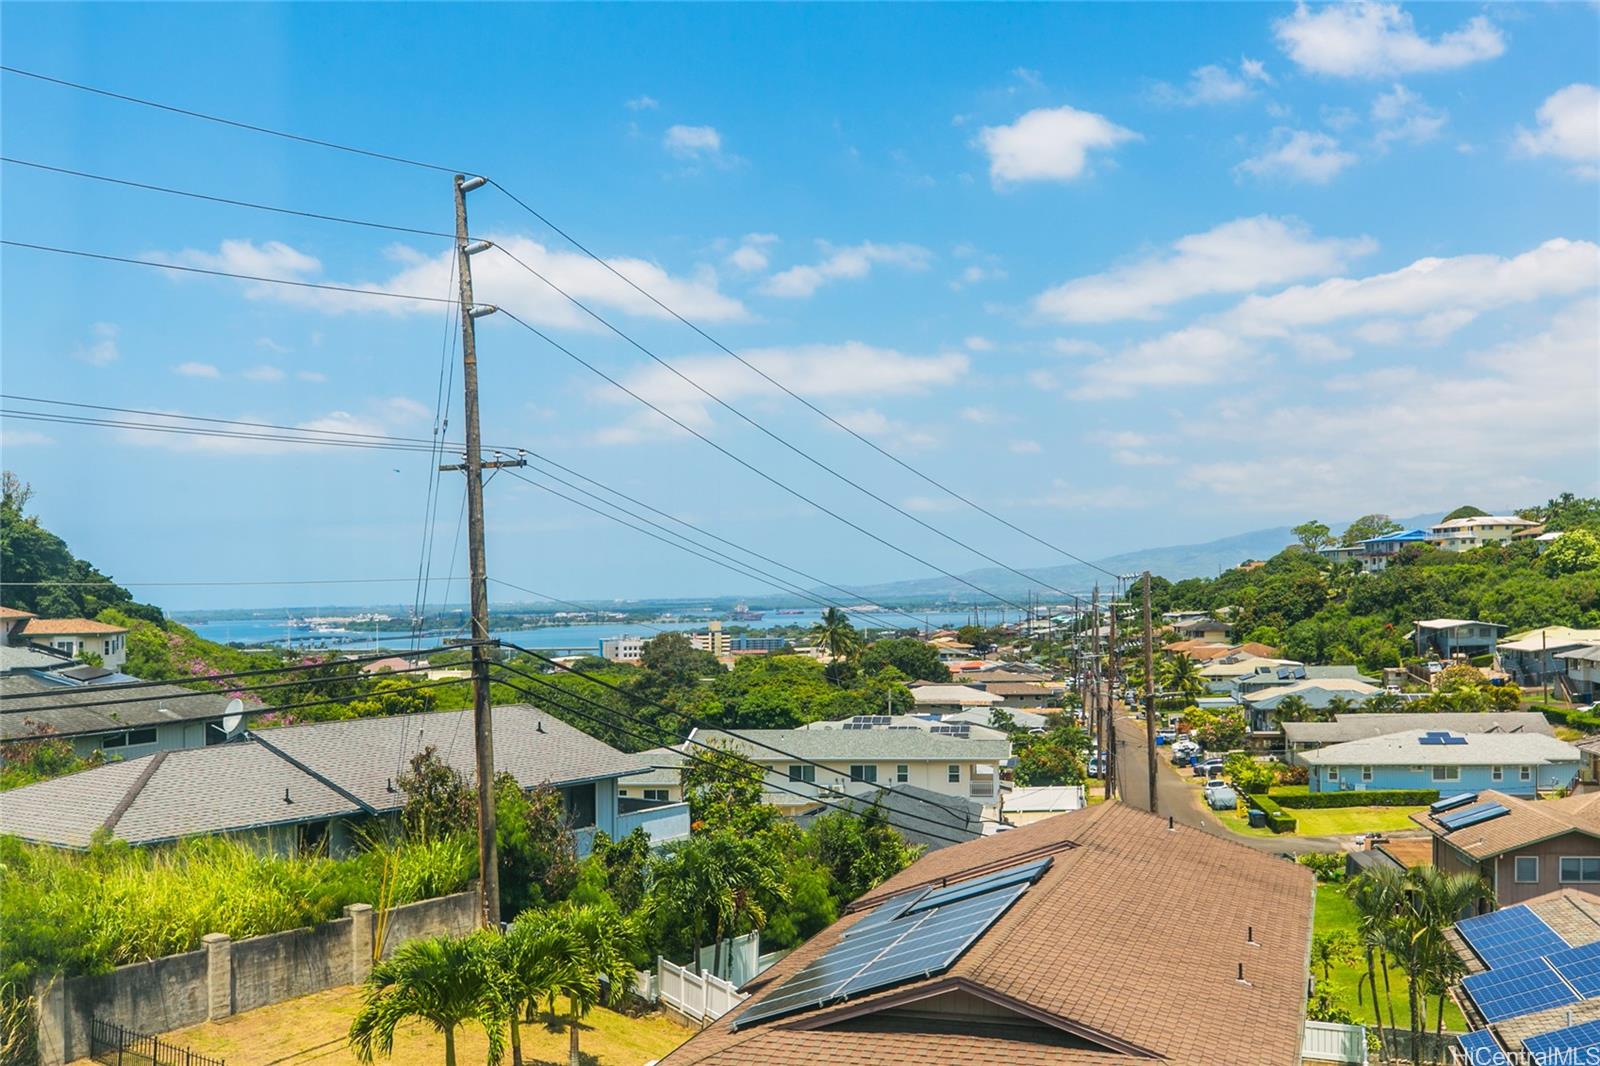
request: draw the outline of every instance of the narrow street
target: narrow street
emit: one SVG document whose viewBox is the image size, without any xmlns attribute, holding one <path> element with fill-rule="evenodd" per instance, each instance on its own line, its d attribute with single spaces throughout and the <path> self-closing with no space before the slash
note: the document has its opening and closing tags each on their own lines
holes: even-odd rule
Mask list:
<svg viewBox="0 0 1600 1066">
<path fill-rule="evenodd" d="M 1157 748 L 1157 805 L 1159 814 L 1173 817 L 1177 823 L 1190 826 L 1263 852 L 1290 855 L 1306 852 L 1340 852 L 1344 847 L 1338 838 L 1306 838 L 1291 836 L 1264 838 L 1247 837 L 1231 832 L 1210 812 L 1202 806 L 1197 789 L 1190 785 L 1169 762 L 1164 748 Z M 1148 804 L 1147 748 L 1144 723 L 1123 713 L 1116 718 L 1116 756 L 1117 794 L 1128 805 L 1146 808 Z"/>
</svg>

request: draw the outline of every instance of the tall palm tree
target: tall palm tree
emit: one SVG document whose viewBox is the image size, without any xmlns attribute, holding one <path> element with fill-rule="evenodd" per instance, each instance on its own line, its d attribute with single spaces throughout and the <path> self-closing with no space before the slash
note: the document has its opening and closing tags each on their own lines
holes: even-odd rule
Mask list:
<svg viewBox="0 0 1600 1066">
<path fill-rule="evenodd" d="M 712 898 L 716 908 L 716 932 L 713 973 L 722 978 L 722 947 L 725 936 L 738 936 L 746 918 L 757 931 L 766 924 L 768 902 L 786 902 L 790 893 L 780 873 L 780 860 L 764 842 L 724 830 L 713 834 L 708 838 L 718 884 Z"/>
<path fill-rule="evenodd" d="M 1206 691 L 1206 681 L 1200 674 L 1198 665 L 1194 659 L 1182 653 L 1166 654 L 1157 667 L 1158 682 L 1164 692 L 1181 695 L 1189 699 L 1197 698 Z"/>
<path fill-rule="evenodd" d="M 1392 1003 L 1389 992 L 1387 951 L 1391 924 L 1404 892 L 1403 874 L 1392 868 L 1374 868 L 1349 881 L 1346 891 L 1357 913 L 1357 933 L 1364 951 L 1367 971 L 1365 981 L 1372 996 L 1374 1015 L 1384 1061 L 1390 1058 L 1385 1032 L 1383 1002 L 1390 1001 L 1392 1027 Z M 1377 975 L 1381 964 L 1384 977 L 1384 991 L 1381 999 L 1377 985 Z"/>
<path fill-rule="evenodd" d="M 567 961 L 574 952 L 562 941 L 565 931 L 560 925 L 547 920 L 547 912 L 527 911 L 515 921 L 495 946 L 496 981 L 509 1018 L 510 1041 L 513 1066 L 522 1066 L 521 1026 L 524 1021 L 531 1021 L 535 1004 L 542 999 L 552 999 L 557 992 L 570 986 L 576 979 Z"/>
<path fill-rule="evenodd" d="M 819 621 L 811 630 L 819 645 L 827 650 L 833 664 L 852 661 L 859 652 L 861 645 L 860 633 L 853 625 L 844 611 L 830 606 L 823 613 Z"/>
<path fill-rule="evenodd" d="M 503 1050 L 501 1027 L 504 1005 L 494 981 L 494 933 L 482 932 L 463 938 L 439 936 L 404 943 L 389 959 L 375 964 L 366 982 L 362 1005 L 350 1027 L 348 1040 L 359 1062 L 370 1063 L 376 1053 L 387 1057 L 392 1053 L 395 1030 L 406 1018 L 421 1018 L 442 1035 L 444 1043 L 444 1066 L 456 1066 L 455 1037 L 458 1026 L 474 1021 L 483 1027 L 488 1040 L 488 1063 L 498 1064 Z"/>
<path fill-rule="evenodd" d="M 1301 722 L 1314 720 L 1315 712 L 1303 697 L 1291 694 L 1280 699 L 1272 712 L 1280 723 L 1289 722 Z"/>
<path fill-rule="evenodd" d="M 647 911 L 657 919 L 687 931 L 690 935 L 693 967 L 700 974 L 700 951 L 706 929 L 708 914 L 731 908 L 731 903 L 718 895 L 727 888 L 718 876 L 708 834 L 692 834 L 688 839 L 669 846 L 653 865 L 653 884 L 646 902 Z"/>
<path fill-rule="evenodd" d="M 1413 1062 L 1420 1062 L 1422 1035 L 1426 1028 L 1426 995 L 1431 988 L 1437 992 L 1441 1014 L 1445 991 L 1458 968 L 1454 951 L 1445 935 L 1459 918 L 1485 896 L 1487 889 L 1481 878 L 1465 873 L 1444 873 L 1432 866 L 1418 866 L 1407 871 L 1405 901 L 1400 910 L 1401 960 L 1408 976 L 1411 1032 L 1410 1054 Z"/>
</svg>

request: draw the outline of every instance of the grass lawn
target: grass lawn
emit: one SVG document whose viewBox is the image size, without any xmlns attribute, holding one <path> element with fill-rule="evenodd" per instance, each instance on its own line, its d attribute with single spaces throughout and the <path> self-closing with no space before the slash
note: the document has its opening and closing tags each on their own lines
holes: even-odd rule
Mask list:
<svg viewBox="0 0 1600 1066">
<path fill-rule="evenodd" d="M 1351 807 L 1315 809 L 1284 809 L 1297 820 L 1296 836 L 1321 836 L 1352 835 L 1373 832 L 1386 832 L 1417 828 L 1408 815 L 1425 808 L 1415 807 Z M 1274 835 L 1269 829 L 1249 827 L 1247 811 L 1242 806 L 1237 812 L 1217 812 L 1219 819 L 1232 831 L 1244 836 L 1267 837 Z"/>
<path fill-rule="evenodd" d="M 222 1022 L 208 1023 L 170 1033 L 164 1040 L 205 1055 L 224 1057 L 229 1066 L 294 1066 L 314 1062 L 319 1066 L 357 1066 L 358 1061 L 345 1043 L 346 1034 L 360 1002 L 356 986 L 345 986 L 241 1014 Z M 657 1011 L 634 1018 L 598 1007 L 581 1024 L 580 1046 L 586 1066 L 634 1066 L 665 1055 L 695 1032 Z M 397 1066 L 436 1066 L 444 1062 L 442 1038 L 421 1023 L 411 1023 L 398 1030 L 389 1062 Z M 555 1030 L 538 1021 L 522 1028 L 523 1060 L 530 1066 L 566 1066 L 568 1039 L 565 1029 Z M 482 1031 L 469 1026 L 458 1030 L 456 1041 L 458 1063 L 483 1063 L 487 1046 Z M 93 1066 L 91 1060 L 81 1060 L 79 1066 Z M 504 1062 L 509 1063 L 509 1042 Z"/>
<path fill-rule="evenodd" d="M 1343 892 L 1343 884 L 1319 884 L 1317 884 L 1314 931 L 1320 933 L 1346 929 L 1354 933 L 1358 927 L 1355 909 Z M 1364 955 L 1352 963 L 1333 966 L 1327 984 L 1334 996 L 1341 1000 L 1361 1023 L 1371 1025 L 1373 1011 L 1370 997 L 1358 1002 L 1358 985 L 1366 976 Z M 1392 967 L 1390 973 L 1390 991 L 1396 1024 L 1403 1030 L 1408 1024 L 1407 982 L 1402 970 Z M 1466 1024 L 1457 1005 L 1447 996 L 1444 1005 L 1444 1026 L 1447 1031 L 1464 1032 Z M 1436 1020 L 1436 1001 L 1428 1002 L 1428 1029 L 1430 1033 Z M 1322 974 L 1319 966 L 1316 970 L 1316 981 L 1322 982 Z M 1378 981 L 1381 990 L 1384 976 L 1379 972 Z"/>
</svg>

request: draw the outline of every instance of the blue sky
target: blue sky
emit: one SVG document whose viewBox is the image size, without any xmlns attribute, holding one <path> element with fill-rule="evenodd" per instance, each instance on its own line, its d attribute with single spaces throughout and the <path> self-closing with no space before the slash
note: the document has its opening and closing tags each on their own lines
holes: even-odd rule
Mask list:
<svg viewBox="0 0 1600 1066">
<path fill-rule="evenodd" d="M 6 64 L 212 113 L 490 174 L 665 301 L 840 420 L 1049 541 L 1091 557 L 1319 517 L 1526 505 L 1562 490 L 1596 491 L 1600 381 L 1600 10 L 1593 5 L 573 6 L 7 5 Z M 199 278 L 5 248 L 1 335 L 6 393 L 268 422 L 427 437 L 448 329 L 442 307 Z M 400 577 L 417 569 L 428 473 L 423 455 L 267 445 L 7 420 L 3 462 L 34 484 L 38 511 L 81 552 L 126 581 L 259 581 Z M 479 327 L 485 441 L 525 446 L 737 541 L 844 584 L 920 576 L 919 566 L 811 509 L 678 431 L 510 322 L 489 317 Z M 452 226 L 449 177 L 206 124 L 5 74 L 0 108 L 7 156 L 200 192 L 435 230 Z M 174 198 L 5 165 L 2 227 L 8 239 L 281 277 L 449 296 L 448 243 Z M 549 273 L 635 337 L 788 440 L 957 538 L 1021 567 L 1066 561 L 954 502 L 826 424 L 645 304 L 491 187 L 471 194 L 472 227 Z M 504 476 L 488 487 L 491 572 L 556 596 L 643 596 L 758 590 L 755 586 Z M 477 257 L 478 298 L 507 307 L 763 470 L 943 568 L 963 571 L 984 561 L 871 502 L 692 393 L 491 251 Z M 279 586 L 143 590 L 169 607 L 410 598 L 400 584 L 353 593 Z M 448 572 L 462 484 L 446 476 L 434 573 Z"/>
</svg>

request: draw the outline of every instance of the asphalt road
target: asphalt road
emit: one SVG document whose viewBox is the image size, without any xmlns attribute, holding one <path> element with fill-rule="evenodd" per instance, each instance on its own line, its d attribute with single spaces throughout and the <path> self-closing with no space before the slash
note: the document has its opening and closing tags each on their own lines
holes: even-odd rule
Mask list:
<svg viewBox="0 0 1600 1066">
<path fill-rule="evenodd" d="M 1248 837 L 1231 832 L 1201 802 L 1199 792 L 1169 762 L 1166 749 L 1158 746 L 1156 796 L 1158 813 L 1173 818 L 1178 824 L 1190 826 L 1263 852 L 1290 855 L 1305 852 L 1338 852 L 1344 850 L 1340 839 L 1285 836 L 1265 838 Z M 1116 754 L 1117 794 L 1125 803 L 1144 809 L 1148 808 L 1148 768 L 1145 723 L 1131 717 L 1121 715 L 1116 722 L 1117 749 Z M 1098 788 L 1100 783 L 1096 782 L 1089 787 Z"/>
</svg>

